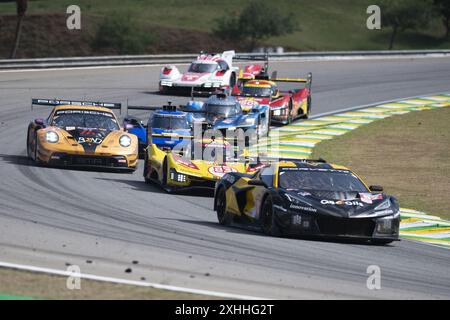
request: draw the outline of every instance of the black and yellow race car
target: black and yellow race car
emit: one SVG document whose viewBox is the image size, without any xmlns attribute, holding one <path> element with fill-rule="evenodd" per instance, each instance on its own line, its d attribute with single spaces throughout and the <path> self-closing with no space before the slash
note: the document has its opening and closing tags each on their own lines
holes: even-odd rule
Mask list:
<svg viewBox="0 0 450 320">
<path fill-rule="evenodd" d="M 344 167 L 327 163 L 322 160 L 301 160 L 281 159 L 277 161 L 261 161 L 262 167 L 255 174 L 229 173 L 224 175 L 215 187 L 214 207 L 220 224 L 228 225 L 235 221 L 260 225 L 265 234 L 276 236 L 287 235 L 298 235 L 355 238 L 369 240 L 374 243 L 386 244 L 398 239 L 400 218 L 398 201 L 393 197 L 383 194 L 380 186 L 367 186 L 355 173 Z"/>
<path fill-rule="evenodd" d="M 32 105 L 54 106 L 48 118 L 37 118 L 29 124 L 27 132 L 27 156 L 38 163 L 54 166 L 97 167 L 134 171 L 138 164 L 138 140 L 136 136 L 126 131 L 130 128 L 123 128 L 111 109 L 121 109 L 121 103 L 109 103 L 61 100 L 33 99 Z"/>
</svg>

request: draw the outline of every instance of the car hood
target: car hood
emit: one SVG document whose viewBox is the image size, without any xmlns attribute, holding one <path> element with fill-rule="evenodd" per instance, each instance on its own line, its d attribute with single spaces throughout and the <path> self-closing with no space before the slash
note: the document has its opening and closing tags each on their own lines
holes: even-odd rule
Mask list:
<svg viewBox="0 0 450 320">
<path fill-rule="evenodd" d="M 246 112 L 250 112 L 253 108 L 264 105 L 270 105 L 271 98 L 267 97 L 263 97 L 259 98 L 255 97 L 251 97 L 239 96 L 241 97 L 237 97 L 237 99 L 241 105 L 243 111 Z"/>
<path fill-rule="evenodd" d="M 194 73 L 188 72 L 184 74 L 183 74 L 180 80 L 184 82 L 194 82 L 203 81 L 207 80 L 210 76 L 212 74 L 208 73 Z"/>
<path fill-rule="evenodd" d="M 298 191 L 286 190 L 288 191 L 283 191 L 291 209 L 300 209 L 309 208 L 304 211 L 307 211 L 336 217 L 351 218 L 376 217 L 390 215 L 398 211 L 396 204 L 390 201 L 391 197 L 384 194 L 364 192 L 344 192 L 322 191 L 309 191 L 311 190 Z M 385 201 L 389 201 L 386 206 L 381 207 Z M 291 201 L 288 200 L 290 197 Z"/>
<path fill-rule="evenodd" d="M 99 145 L 103 144 L 107 137 L 112 131 L 107 130 L 103 129 L 91 128 L 76 128 L 66 127 L 65 130 L 75 141 L 83 147 L 86 152 L 93 152 Z"/>
</svg>

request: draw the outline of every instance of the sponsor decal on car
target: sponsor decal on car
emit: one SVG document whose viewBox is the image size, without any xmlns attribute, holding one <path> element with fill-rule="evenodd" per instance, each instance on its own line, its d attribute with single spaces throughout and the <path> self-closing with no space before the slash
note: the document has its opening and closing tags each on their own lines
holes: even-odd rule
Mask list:
<svg viewBox="0 0 450 320">
<path fill-rule="evenodd" d="M 300 210 L 304 211 L 313 212 L 315 213 L 318 210 L 312 207 L 298 206 L 300 205 L 291 204 L 290 207 L 292 209 Z"/>
<path fill-rule="evenodd" d="M 359 193 L 360 199 L 363 202 L 368 204 L 372 204 L 374 200 L 379 200 L 383 199 L 383 195 L 381 194 L 362 193 L 361 193 Z"/>
<path fill-rule="evenodd" d="M 258 105 L 259 103 L 253 99 L 244 99 L 246 100 L 241 100 L 240 103 L 243 108 L 251 108 Z"/>
<path fill-rule="evenodd" d="M 358 201 L 339 200 L 338 201 L 328 200 L 321 200 L 321 204 L 326 205 L 340 205 L 355 206 L 359 206 L 363 207 L 364 205 L 362 202 Z"/>
<path fill-rule="evenodd" d="M 235 172 L 237 172 L 237 170 L 233 168 L 227 166 L 221 165 L 223 166 L 212 166 L 208 168 L 208 172 L 211 174 L 215 176 L 221 177 L 228 173 Z"/>
<path fill-rule="evenodd" d="M 78 139 L 78 143 L 82 144 L 87 143 L 100 144 L 104 141 L 102 139 L 98 138 L 94 138 L 86 137 L 88 138 L 83 137 L 79 137 Z"/>
</svg>

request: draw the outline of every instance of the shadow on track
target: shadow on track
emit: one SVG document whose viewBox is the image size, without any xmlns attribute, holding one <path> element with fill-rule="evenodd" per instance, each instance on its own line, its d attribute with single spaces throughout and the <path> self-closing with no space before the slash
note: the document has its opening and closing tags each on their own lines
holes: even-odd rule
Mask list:
<svg viewBox="0 0 450 320">
<path fill-rule="evenodd" d="M 60 166 L 54 166 L 37 164 L 36 162 L 26 156 L 22 155 L 16 155 L 0 154 L 0 160 L 7 163 L 15 165 L 25 166 L 32 167 L 39 167 L 49 169 L 63 170 L 72 171 L 81 171 L 110 173 L 133 174 L 134 172 L 129 170 L 117 169 L 112 168 L 92 167 L 82 167 L 72 166 L 68 167 Z"/>
<path fill-rule="evenodd" d="M 130 180 L 117 179 L 99 178 L 94 178 L 98 180 L 109 181 L 126 184 L 127 185 L 133 187 L 133 190 L 143 191 L 157 193 L 165 193 L 169 195 L 195 196 L 196 197 L 205 197 L 210 198 L 214 196 L 214 191 L 206 189 L 192 189 L 180 190 L 176 192 L 169 193 L 165 191 L 162 187 L 157 184 L 146 184 L 142 178 L 142 181 Z"/>
<path fill-rule="evenodd" d="M 230 226 L 223 226 L 216 222 L 207 221 L 191 220 L 181 219 L 161 218 L 157 218 L 160 219 L 178 221 L 178 222 L 199 225 L 225 231 L 230 233 L 243 234 L 248 234 L 256 236 L 271 238 L 271 237 L 266 235 L 261 231 L 260 227 L 254 224 L 242 223 L 234 223 Z M 395 247 L 395 245 L 387 244 L 389 245 L 384 245 L 371 243 L 366 240 L 353 239 L 349 238 L 324 237 L 314 236 L 287 235 L 277 238 L 281 239 L 286 239 L 307 241 L 327 243 L 348 244 L 356 245 L 361 246 L 369 246 L 371 247 L 376 246 L 391 247 Z M 274 237 L 275 240 L 277 237 Z"/>
<path fill-rule="evenodd" d="M 34 166 L 37 167 L 38 165 L 32 160 L 26 156 L 22 155 L 14 155 L 0 154 L 0 159 L 5 162 L 8 163 L 16 165 L 30 166 Z"/>
</svg>

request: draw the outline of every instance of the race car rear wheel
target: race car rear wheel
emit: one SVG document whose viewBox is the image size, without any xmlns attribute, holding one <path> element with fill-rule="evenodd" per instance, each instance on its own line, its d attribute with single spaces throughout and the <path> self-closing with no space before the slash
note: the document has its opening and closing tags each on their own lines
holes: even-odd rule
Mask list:
<svg viewBox="0 0 450 320">
<path fill-rule="evenodd" d="M 224 225 L 230 225 L 233 221 L 233 215 L 227 212 L 226 209 L 226 193 L 224 187 L 220 188 L 217 194 L 216 202 L 216 206 L 217 216 L 219 224 Z"/>
<path fill-rule="evenodd" d="M 288 125 L 292 123 L 293 119 L 293 114 L 292 116 L 293 109 L 293 105 L 292 100 L 289 100 L 288 114 L 286 124 Z"/>
<path fill-rule="evenodd" d="M 281 236 L 282 233 L 280 228 L 277 223 L 275 217 L 273 210 L 273 203 L 270 197 L 267 197 L 264 201 L 264 202 L 261 209 L 261 224 L 263 232 L 268 235 L 278 237 L 276 236 Z"/>
<path fill-rule="evenodd" d="M 305 115 L 303 117 L 304 119 L 308 119 L 309 116 L 311 111 L 311 96 L 308 96 L 307 101 L 307 111 Z"/>
</svg>

